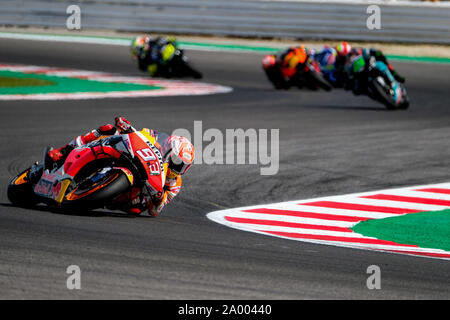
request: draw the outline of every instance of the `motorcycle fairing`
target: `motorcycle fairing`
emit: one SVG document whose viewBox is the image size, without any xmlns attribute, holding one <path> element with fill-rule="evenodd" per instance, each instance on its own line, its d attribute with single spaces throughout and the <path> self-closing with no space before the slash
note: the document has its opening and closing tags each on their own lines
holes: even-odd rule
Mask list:
<svg viewBox="0 0 450 320">
<path fill-rule="evenodd" d="M 162 192 L 166 176 L 166 170 L 161 153 L 150 140 L 154 141 L 154 137 L 150 136 L 145 130 L 128 134 L 126 138 L 135 156 L 137 156 L 145 169 L 147 176 L 147 180 L 152 187 L 151 189 L 157 192 Z"/>
<path fill-rule="evenodd" d="M 96 160 L 108 158 L 120 158 L 124 152 L 132 158 L 138 158 L 147 174 L 145 184 L 152 195 L 159 197 L 163 196 L 163 189 L 165 181 L 167 169 L 167 164 L 163 162 L 161 153 L 158 148 L 154 145 L 155 139 L 150 133 L 148 129 L 139 132 L 135 132 L 125 135 L 118 136 L 123 145 L 118 145 L 119 141 L 113 140 L 104 140 L 99 143 L 100 140 L 82 147 L 74 149 L 67 157 L 63 165 L 59 168 L 49 171 L 48 169 L 44 170 L 41 177 L 34 187 L 34 192 L 38 195 L 45 198 L 53 199 L 57 204 L 61 204 L 71 183 L 80 170 L 89 163 Z M 124 167 L 110 167 L 109 169 L 121 170 L 125 174 L 132 187 L 135 179 L 132 172 L 128 169 Z M 120 151 L 114 149 L 118 147 Z M 110 136 L 109 139 L 115 139 Z"/>
<path fill-rule="evenodd" d="M 386 64 L 380 61 L 376 61 L 375 66 L 375 67 L 379 70 L 384 74 L 385 74 L 391 83 L 391 87 L 393 92 L 394 100 L 395 100 L 397 104 L 401 102 L 402 96 L 402 92 L 401 88 L 399 84 L 395 79 Z"/>
<path fill-rule="evenodd" d="M 64 164 L 64 169 L 67 174 L 72 177 L 75 177 L 78 172 L 87 164 L 92 161 L 97 160 L 108 158 L 114 158 L 118 159 L 122 154 L 110 146 L 97 145 L 92 147 L 88 146 L 74 149 L 68 156 Z"/>
<path fill-rule="evenodd" d="M 43 171 L 43 173 L 37 184 L 34 187 L 34 192 L 39 195 L 43 197 L 55 200 L 58 204 L 61 203 L 67 189 L 72 181 L 72 177 L 64 173 L 64 169 L 62 167 L 52 172 L 51 173 L 48 169 Z"/>
</svg>

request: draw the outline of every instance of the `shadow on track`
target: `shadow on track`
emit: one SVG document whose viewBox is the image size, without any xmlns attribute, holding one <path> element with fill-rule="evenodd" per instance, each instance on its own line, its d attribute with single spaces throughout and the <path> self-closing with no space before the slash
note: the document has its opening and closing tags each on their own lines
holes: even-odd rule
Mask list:
<svg viewBox="0 0 450 320">
<path fill-rule="evenodd" d="M 323 106 L 313 105 L 309 105 L 307 106 L 303 106 L 303 107 L 320 109 L 341 110 L 351 110 L 366 111 L 387 112 L 394 112 L 398 110 L 389 110 L 382 106 L 378 107 L 372 106 L 351 106 L 333 105 Z"/>
<path fill-rule="evenodd" d="M 153 218 L 152 216 L 148 216 L 136 215 L 118 212 L 110 211 L 103 211 L 87 210 L 82 213 L 78 209 L 76 212 L 73 208 L 72 210 L 59 208 L 46 206 L 47 205 L 39 205 L 32 207 L 21 207 L 15 206 L 10 203 L 0 203 L 0 207 L 11 208 L 18 208 L 35 211 L 52 213 L 55 214 L 71 216 L 90 217 L 96 217 L 100 218 L 103 217 L 126 218 Z"/>
</svg>

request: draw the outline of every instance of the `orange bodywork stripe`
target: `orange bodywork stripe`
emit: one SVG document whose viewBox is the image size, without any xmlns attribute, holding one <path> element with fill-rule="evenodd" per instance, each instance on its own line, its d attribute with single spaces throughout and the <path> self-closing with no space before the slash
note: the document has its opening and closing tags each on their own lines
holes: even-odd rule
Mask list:
<svg viewBox="0 0 450 320">
<path fill-rule="evenodd" d="M 28 171 L 29 170 L 27 170 L 18 177 L 15 179 L 14 184 L 17 185 L 23 184 L 27 182 L 25 179 L 26 175 L 27 177 Z"/>
<path fill-rule="evenodd" d="M 88 190 L 88 191 L 78 195 L 74 193 L 79 189 L 75 189 L 69 193 L 66 197 L 67 200 L 72 201 L 78 199 L 79 199 L 93 193 L 94 192 L 100 189 L 106 185 L 107 185 L 116 179 L 119 174 L 117 172 L 116 175 L 110 180 L 106 182 L 108 183 L 101 184 L 92 189 Z"/>
</svg>

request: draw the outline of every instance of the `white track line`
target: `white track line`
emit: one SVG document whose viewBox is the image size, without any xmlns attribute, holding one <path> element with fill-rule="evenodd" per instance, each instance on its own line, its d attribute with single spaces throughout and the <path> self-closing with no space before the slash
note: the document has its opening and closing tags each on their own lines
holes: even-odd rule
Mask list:
<svg viewBox="0 0 450 320">
<path fill-rule="evenodd" d="M 79 79 L 103 82 L 126 83 L 140 84 L 161 87 L 162 89 L 137 90 L 123 91 L 93 92 L 55 93 L 29 94 L 0 94 L 0 100 L 54 100 L 77 99 L 124 98 L 150 97 L 171 96 L 175 96 L 206 95 L 231 92 L 232 88 L 214 84 L 177 80 L 151 79 L 142 77 L 129 77 L 98 72 L 93 71 L 65 69 L 30 65 L 28 66 L 20 65 L 0 64 L 0 71 L 7 71 L 20 72 L 34 74 L 40 74 L 59 77 L 77 78 Z"/>
</svg>

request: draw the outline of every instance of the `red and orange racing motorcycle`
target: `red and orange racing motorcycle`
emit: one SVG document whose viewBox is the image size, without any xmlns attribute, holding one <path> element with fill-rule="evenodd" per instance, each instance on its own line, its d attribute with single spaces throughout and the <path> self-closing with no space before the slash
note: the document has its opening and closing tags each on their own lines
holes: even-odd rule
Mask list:
<svg viewBox="0 0 450 320">
<path fill-rule="evenodd" d="M 155 139 L 149 133 L 148 129 L 131 132 L 133 133 L 104 137 L 71 151 L 62 164 L 49 163 L 45 156 L 49 148 L 45 151 L 43 163 L 36 163 L 13 178 L 8 187 L 8 197 L 12 204 L 24 207 L 30 207 L 40 203 L 62 208 L 81 209 L 91 210 L 101 208 L 124 210 L 130 205 L 131 198 L 137 195 L 149 197 L 156 203 L 162 199 L 168 163 L 164 163 L 160 150 L 155 145 Z"/>
<path fill-rule="evenodd" d="M 287 67 L 283 66 L 280 60 L 280 58 L 273 54 L 266 55 L 262 60 L 263 69 L 270 82 L 273 84 L 276 89 L 288 89 L 292 87 L 298 87 L 299 89 L 306 88 L 312 90 L 316 90 L 320 88 L 329 91 L 333 88 L 323 76 L 318 63 L 312 59 L 311 60 L 305 52 L 298 57 L 298 63 L 295 68 Z"/>
</svg>

